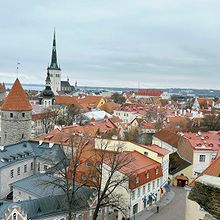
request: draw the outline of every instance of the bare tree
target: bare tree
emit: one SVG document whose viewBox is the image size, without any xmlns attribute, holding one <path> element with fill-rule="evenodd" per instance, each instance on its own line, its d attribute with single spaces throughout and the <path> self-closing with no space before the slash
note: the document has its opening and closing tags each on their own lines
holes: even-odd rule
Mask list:
<svg viewBox="0 0 220 220">
<path fill-rule="evenodd" d="M 212 110 L 209 114 L 205 115 L 203 122 L 201 124 L 201 130 L 204 131 L 214 130 L 215 131 L 220 130 L 220 112 L 215 110 Z"/>
<path fill-rule="evenodd" d="M 126 204 L 124 196 L 128 189 L 128 182 L 133 174 L 129 171 L 122 170 L 126 167 L 132 166 L 133 158 L 132 160 L 131 152 L 123 152 L 123 144 L 118 144 L 114 145 L 114 148 L 109 148 L 109 141 L 101 140 L 99 145 L 98 150 L 95 150 L 95 156 L 98 163 L 96 164 L 98 173 L 97 178 L 93 183 L 96 190 L 96 201 L 94 209 L 93 220 L 97 219 L 99 211 L 104 207 L 108 207 L 116 209 L 120 211 L 126 215 L 128 208 Z"/>
<path fill-rule="evenodd" d="M 48 109 L 45 110 L 42 114 L 42 121 L 43 129 L 46 134 L 54 128 L 55 123 L 56 113 L 55 111 L 48 108 Z"/>
<path fill-rule="evenodd" d="M 57 109 L 57 113 L 56 124 L 63 126 L 66 126 L 71 125 L 75 122 L 78 122 L 80 124 L 82 119 L 81 114 L 81 110 L 78 106 L 74 105 L 70 105 L 68 106 L 61 106 L 58 108 Z"/>
<path fill-rule="evenodd" d="M 102 139 L 99 146 L 98 144 L 98 149 L 94 148 L 93 141 L 91 138 L 74 134 L 70 134 L 62 137 L 61 146 L 63 154 L 59 163 L 54 166 L 48 174 L 54 173 L 61 178 L 49 182 L 46 184 L 51 184 L 62 189 L 66 197 L 68 206 L 68 220 L 73 219 L 75 215 L 73 211 L 78 191 L 83 187 L 92 187 L 96 193 L 95 196 L 94 202 L 91 208 L 94 211 L 93 216 L 93 220 L 97 219 L 99 212 L 102 208 L 109 207 L 119 210 L 123 213 L 128 212 L 128 206 L 126 206 L 125 198 L 128 188 L 128 184 L 130 177 L 133 175 L 128 168 L 125 173 L 124 168 L 130 166 L 132 167 L 132 157 L 130 152 L 123 152 L 123 144 L 116 144 L 113 149 L 109 147 L 109 142 Z M 123 193 L 121 193 L 123 189 Z"/>
<path fill-rule="evenodd" d="M 90 151 L 90 149 L 88 145 L 89 139 L 80 135 L 72 134 L 66 134 L 65 136 L 61 137 L 60 146 L 62 154 L 60 154 L 60 158 L 59 162 L 54 165 L 52 160 L 51 163 L 53 164 L 52 168 L 45 173 L 49 175 L 54 175 L 59 178 L 54 178 L 50 181 L 47 180 L 47 184 L 55 186 L 53 187 L 61 188 L 65 196 L 67 205 L 67 219 L 70 220 L 75 219 L 76 213 L 74 213 L 74 207 L 77 201 L 77 197 L 79 190 L 88 185 L 88 181 L 84 180 L 82 181 L 80 177 L 82 176 L 81 167 L 90 159 L 83 160 L 83 155 L 87 150 Z"/>
</svg>

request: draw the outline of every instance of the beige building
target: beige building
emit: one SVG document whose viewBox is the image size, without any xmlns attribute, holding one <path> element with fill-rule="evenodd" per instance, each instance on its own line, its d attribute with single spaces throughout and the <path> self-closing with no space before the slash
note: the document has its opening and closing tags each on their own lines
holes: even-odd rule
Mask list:
<svg viewBox="0 0 220 220">
<path fill-rule="evenodd" d="M 220 179 L 219 175 L 220 171 L 220 157 L 214 161 L 211 165 L 200 174 L 198 178 L 191 182 L 188 187 L 184 188 L 187 190 L 186 199 L 186 209 L 185 220 L 197 220 L 220 219 L 220 205 L 219 207 L 220 202 L 219 198 L 220 192 Z"/>
</svg>

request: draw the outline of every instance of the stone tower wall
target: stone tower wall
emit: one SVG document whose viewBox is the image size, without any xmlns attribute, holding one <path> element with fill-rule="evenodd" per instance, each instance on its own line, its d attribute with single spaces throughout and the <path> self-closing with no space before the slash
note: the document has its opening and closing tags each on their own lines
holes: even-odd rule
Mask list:
<svg viewBox="0 0 220 220">
<path fill-rule="evenodd" d="M 51 82 L 51 89 L 55 95 L 56 93 L 57 95 L 57 91 L 61 91 L 61 70 L 57 70 L 49 69 L 50 78 Z"/>
<path fill-rule="evenodd" d="M 32 111 L 2 111 L 1 114 L 1 145 L 3 146 L 16 143 L 21 141 L 23 140 L 27 140 L 31 137 L 32 123 Z"/>
</svg>

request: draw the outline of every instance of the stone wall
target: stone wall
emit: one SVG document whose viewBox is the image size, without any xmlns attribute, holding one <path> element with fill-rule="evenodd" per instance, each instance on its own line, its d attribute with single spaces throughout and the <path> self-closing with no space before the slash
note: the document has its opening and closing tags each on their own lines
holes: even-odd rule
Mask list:
<svg viewBox="0 0 220 220">
<path fill-rule="evenodd" d="M 32 115 L 31 111 L 2 111 L 1 114 L 1 145 L 6 146 L 4 145 L 14 144 L 23 140 L 29 140 L 31 136 L 31 131 Z"/>
</svg>

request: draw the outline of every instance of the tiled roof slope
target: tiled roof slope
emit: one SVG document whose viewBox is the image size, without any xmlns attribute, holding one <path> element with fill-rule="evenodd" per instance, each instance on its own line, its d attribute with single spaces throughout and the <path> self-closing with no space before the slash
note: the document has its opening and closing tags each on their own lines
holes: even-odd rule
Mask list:
<svg viewBox="0 0 220 220">
<path fill-rule="evenodd" d="M 163 93 L 162 92 L 161 90 L 153 90 L 145 89 L 147 90 L 141 89 L 136 92 L 135 93 L 136 95 L 149 96 L 159 96 Z"/>
<path fill-rule="evenodd" d="M 178 147 L 179 137 L 178 135 L 174 133 L 164 129 L 162 130 L 161 130 L 154 135 L 157 138 L 167 143 L 173 147 L 177 148 Z"/>
<path fill-rule="evenodd" d="M 2 106 L 1 109 L 1 110 L 12 111 L 28 111 L 32 110 L 32 108 L 31 104 L 30 104 L 26 94 L 21 85 L 19 80 L 17 78 L 13 85 Z"/>
<path fill-rule="evenodd" d="M 5 93 L 6 91 L 5 84 L 4 83 L 0 83 L 0 93 Z"/>
</svg>

